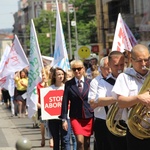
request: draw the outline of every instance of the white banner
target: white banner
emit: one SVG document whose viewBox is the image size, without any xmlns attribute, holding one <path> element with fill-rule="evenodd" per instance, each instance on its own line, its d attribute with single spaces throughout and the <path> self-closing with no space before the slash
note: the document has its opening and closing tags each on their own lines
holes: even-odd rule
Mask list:
<svg viewBox="0 0 150 150">
<path fill-rule="evenodd" d="M 11 49 L 6 59 L 5 60 L 4 66 L 2 72 L 0 74 L 0 78 L 7 77 L 5 76 L 11 75 L 11 74 L 21 70 L 24 68 L 26 68 L 29 64 L 29 63 L 26 56 L 25 57 L 24 51 L 21 46 L 19 41 L 16 35 L 15 34 L 15 38 L 13 43 L 11 47 Z"/>
<path fill-rule="evenodd" d="M 126 50 L 131 51 L 132 47 L 131 43 L 128 36 L 124 23 L 123 19 L 122 18 L 120 13 L 119 13 L 116 27 L 115 34 L 113 42 L 112 51 L 117 51 L 115 50 L 122 52 L 124 52 Z"/>
<path fill-rule="evenodd" d="M 6 60 L 7 61 L 9 53 L 10 53 L 11 47 L 8 45 L 7 45 L 1 58 L 0 65 L 0 73 L 1 73 L 5 65 Z"/>
<path fill-rule="evenodd" d="M 27 97 L 28 114 L 29 119 L 30 118 L 34 115 L 37 110 L 38 97 L 36 89 L 37 84 L 41 81 L 41 71 L 43 67 L 43 63 L 42 61 L 41 54 L 39 46 L 38 41 L 34 24 L 33 20 L 31 20 L 30 37 L 30 46 L 29 63 L 29 67 L 28 80 Z"/>
<path fill-rule="evenodd" d="M 137 43 L 138 45 L 138 43 L 131 31 L 125 22 L 124 23 L 124 24 L 128 37 L 132 47 L 134 47 Z"/>
</svg>

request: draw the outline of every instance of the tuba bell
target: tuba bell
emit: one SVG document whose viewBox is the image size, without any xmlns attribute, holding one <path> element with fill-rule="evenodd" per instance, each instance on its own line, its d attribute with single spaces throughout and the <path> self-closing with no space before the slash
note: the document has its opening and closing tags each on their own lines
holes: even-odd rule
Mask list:
<svg viewBox="0 0 150 150">
<path fill-rule="evenodd" d="M 129 110 L 128 118 L 127 122 L 129 130 L 130 128 L 130 133 L 134 136 L 140 139 L 145 139 L 150 138 L 150 108 L 149 108 L 146 106 L 140 103 L 138 103 Z M 149 90 L 150 86 L 150 73 L 145 80 L 143 85 L 139 93 L 140 94 L 141 94 Z M 150 69 L 145 67 L 142 69 L 145 69 L 150 70 Z"/>
<path fill-rule="evenodd" d="M 122 113 L 123 109 L 121 109 L 118 107 L 118 103 L 117 102 L 113 104 L 112 104 L 109 109 L 106 117 L 106 125 L 109 131 L 116 136 L 117 136 L 121 137 L 126 136 L 126 128 L 127 130 L 126 124 L 122 119 L 121 121 Z"/>
</svg>

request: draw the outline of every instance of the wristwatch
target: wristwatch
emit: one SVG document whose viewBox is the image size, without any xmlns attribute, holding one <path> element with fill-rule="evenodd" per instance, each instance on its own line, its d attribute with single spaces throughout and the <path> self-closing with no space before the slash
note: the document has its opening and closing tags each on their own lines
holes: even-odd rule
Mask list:
<svg viewBox="0 0 150 150">
<path fill-rule="evenodd" d="M 66 119 L 62 119 L 62 122 L 68 121 Z"/>
</svg>

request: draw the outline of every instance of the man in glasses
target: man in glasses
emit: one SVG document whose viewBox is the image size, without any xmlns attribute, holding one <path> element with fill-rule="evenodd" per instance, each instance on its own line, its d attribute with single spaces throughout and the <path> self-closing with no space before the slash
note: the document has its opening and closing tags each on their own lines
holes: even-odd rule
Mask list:
<svg viewBox="0 0 150 150">
<path fill-rule="evenodd" d="M 85 68 L 82 61 L 80 60 L 73 60 L 71 63 L 71 68 L 73 72 L 74 76 L 73 78 L 65 83 L 65 88 L 62 103 L 62 110 L 61 114 L 63 122 L 63 129 L 67 130 L 68 126 L 67 121 L 65 121 L 67 118 L 68 110 L 68 106 L 70 100 L 70 111 L 69 115 L 71 123 L 71 125 L 77 140 L 77 150 L 90 150 L 90 137 L 93 133 L 93 110 L 90 106 L 88 102 L 88 95 L 90 83 L 91 80 L 85 77 Z"/>
<path fill-rule="evenodd" d="M 149 77 L 149 64 L 149 52 L 147 47 L 143 45 L 139 44 L 135 45 L 137 46 L 134 46 L 131 52 L 131 62 L 133 67 L 131 68 L 126 69 L 125 72 L 119 75 L 114 86 L 112 90 L 112 94 L 114 98 L 118 100 L 118 104 L 120 108 L 125 108 L 123 117 L 127 123 L 128 125 L 127 133 L 126 137 L 127 141 L 127 150 L 133 150 L 150 149 L 150 137 L 146 139 L 141 139 L 137 136 L 141 130 L 140 130 L 139 126 L 143 127 L 145 130 L 142 132 L 144 133 L 144 131 L 148 131 L 149 132 L 150 125 L 148 124 L 149 122 L 149 115 L 146 116 L 145 113 L 149 114 L 150 102 L 150 98 L 149 87 L 146 86 L 144 82 L 147 77 Z M 137 106 L 138 112 L 142 112 L 142 114 L 137 116 L 135 113 L 131 113 L 131 117 L 137 118 L 133 121 L 132 119 L 134 130 L 130 128 L 128 121 L 129 112 L 136 104 L 140 104 L 140 106 L 146 106 L 144 107 L 140 107 L 143 109 L 139 109 L 141 108 Z M 141 92 L 144 94 L 140 94 L 139 92 L 143 85 L 144 86 L 145 86 L 145 91 Z M 148 85 L 149 81 L 145 83 Z M 147 109 L 145 108 L 149 109 L 147 111 L 143 111 Z M 134 126 L 138 124 L 138 127 Z M 145 135 L 143 134 L 143 138 Z M 137 112 L 137 110 L 134 111 Z"/>
</svg>

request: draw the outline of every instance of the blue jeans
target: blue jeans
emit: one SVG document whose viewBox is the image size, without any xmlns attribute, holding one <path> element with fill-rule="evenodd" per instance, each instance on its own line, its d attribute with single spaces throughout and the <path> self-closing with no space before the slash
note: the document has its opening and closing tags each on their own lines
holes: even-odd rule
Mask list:
<svg viewBox="0 0 150 150">
<path fill-rule="evenodd" d="M 76 138 L 71 127 L 70 120 L 70 119 L 67 120 L 68 124 L 68 130 L 66 131 L 62 129 L 62 146 L 64 150 L 70 150 L 71 149 L 70 140 L 70 136 L 72 141 L 73 146 L 73 150 L 76 150 L 77 149 Z"/>
<path fill-rule="evenodd" d="M 70 150 L 71 149 L 70 140 L 71 130 L 70 119 L 67 120 L 68 124 L 68 130 L 66 131 L 62 129 L 62 146 L 64 150 Z"/>
<path fill-rule="evenodd" d="M 73 150 L 76 150 L 77 148 L 76 138 L 72 129 L 71 127 L 71 138 L 72 140 Z"/>
</svg>

